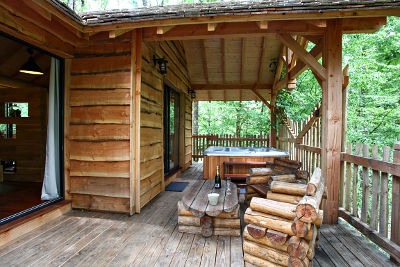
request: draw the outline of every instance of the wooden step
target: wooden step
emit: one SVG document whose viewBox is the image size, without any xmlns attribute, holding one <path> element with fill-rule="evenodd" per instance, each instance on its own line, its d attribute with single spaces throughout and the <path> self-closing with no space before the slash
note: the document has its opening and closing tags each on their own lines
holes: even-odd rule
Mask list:
<svg viewBox="0 0 400 267">
<path fill-rule="evenodd" d="M 252 185 L 247 185 L 256 191 L 258 193 L 264 196 L 265 197 L 267 193 L 268 189 L 268 188 L 267 184 L 256 184 Z"/>
</svg>

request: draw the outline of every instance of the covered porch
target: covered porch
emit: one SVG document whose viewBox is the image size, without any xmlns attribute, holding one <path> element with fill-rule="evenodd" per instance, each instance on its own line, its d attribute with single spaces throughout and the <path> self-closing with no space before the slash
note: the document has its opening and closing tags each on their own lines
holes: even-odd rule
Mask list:
<svg viewBox="0 0 400 267">
<path fill-rule="evenodd" d="M 16 240 L 4 247 L 0 248 L 0 263 L 10 266 L 149 266 L 252 266 L 243 262 L 242 237 L 215 236 L 208 238 L 197 235 L 179 233 L 177 225 L 177 203 L 181 198 L 184 192 L 173 192 L 165 191 L 160 194 L 142 209 L 141 213 L 131 217 L 125 215 L 74 210 L 62 216 L 48 224 Z M 314 266 L 396 266 L 383 253 L 342 220 L 338 224 L 330 225 L 322 225 L 318 248 L 313 262 Z M 176 180 L 190 182 L 186 190 L 190 187 L 193 182 L 202 178 L 202 163 L 194 163 Z M 246 207 L 242 200 L 241 207 L 242 212 Z"/>
</svg>

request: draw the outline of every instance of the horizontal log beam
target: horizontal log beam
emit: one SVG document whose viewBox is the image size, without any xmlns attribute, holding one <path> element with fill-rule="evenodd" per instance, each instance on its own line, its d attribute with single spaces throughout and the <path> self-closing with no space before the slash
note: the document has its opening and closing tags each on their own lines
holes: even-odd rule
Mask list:
<svg viewBox="0 0 400 267">
<path fill-rule="evenodd" d="M 191 87 L 194 90 L 252 90 L 253 88 L 260 89 L 266 89 L 271 90 L 272 86 L 271 84 L 256 84 L 258 85 L 250 84 L 192 84 Z"/>
<path fill-rule="evenodd" d="M 268 29 L 263 29 L 258 26 L 256 22 L 226 23 L 220 23 L 214 31 L 208 31 L 208 27 L 203 27 L 204 24 L 190 25 L 180 25 L 175 27 L 168 32 L 162 35 L 157 34 L 157 28 L 153 27 L 149 28 L 144 28 L 143 34 L 145 41 L 179 40 L 207 39 L 214 38 L 240 37 L 265 36 L 266 34 L 289 33 L 301 35 L 305 34 L 310 35 L 316 34 L 317 35 L 323 34 L 324 30 L 322 29 L 310 29 L 311 27 L 307 24 L 302 24 L 295 21 L 274 21 L 268 23 Z"/>
<path fill-rule="evenodd" d="M 392 163 L 379 160 L 367 157 L 359 156 L 350 154 L 343 152 L 341 154 L 341 160 L 368 168 L 386 173 L 391 174 L 395 176 L 400 176 L 400 164 Z"/>
</svg>

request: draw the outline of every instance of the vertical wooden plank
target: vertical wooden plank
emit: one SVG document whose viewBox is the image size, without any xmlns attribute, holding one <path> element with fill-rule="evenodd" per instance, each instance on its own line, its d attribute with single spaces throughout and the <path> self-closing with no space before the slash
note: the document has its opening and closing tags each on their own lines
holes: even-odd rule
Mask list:
<svg viewBox="0 0 400 267">
<path fill-rule="evenodd" d="M 391 225 L 391 240 L 396 243 L 400 245 L 400 177 L 397 176 L 393 176 L 392 185 L 392 202 Z M 399 164 L 400 164 L 400 142 L 397 142 L 394 146 L 393 158 L 393 162 Z"/>
<path fill-rule="evenodd" d="M 386 173 L 381 173 L 381 178 L 380 199 L 380 206 L 379 227 L 379 233 L 385 237 L 388 237 L 388 183 L 388 174 Z M 384 146 L 383 149 L 383 153 L 382 160 L 388 162 L 389 162 L 390 156 L 390 150 L 391 150 L 389 146 Z"/>
<path fill-rule="evenodd" d="M 70 104 L 70 93 L 71 63 L 72 59 L 65 59 L 65 63 L 64 70 L 65 68 L 64 85 L 64 196 L 66 200 L 71 200 L 70 189 L 70 149 L 69 140 L 70 118 L 71 113 Z"/>
<path fill-rule="evenodd" d="M 347 162 L 346 161 L 345 167 L 346 165 L 346 172 L 345 191 L 345 209 L 348 211 L 350 211 L 350 204 L 351 186 L 351 163 Z M 352 145 L 353 144 L 349 143 L 347 145 L 347 154 L 352 154 Z"/>
<path fill-rule="evenodd" d="M 323 81 L 322 96 L 322 122 L 323 126 L 322 133 L 322 161 L 321 163 L 324 177 L 326 178 L 326 184 L 328 188 L 328 199 L 327 197 L 324 213 L 324 222 L 330 224 L 337 223 L 338 216 L 339 192 L 341 152 L 342 116 L 342 25 L 341 20 L 335 19 L 327 20 L 327 28 L 324 40 L 323 63 L 327 73 L 327 79 Z"/>
<path fill-rule="evenodd" d="M 131 40 L 131 85 L 130 92 L 131 96 L 130 115 L 130 216 L 135 212 L 140 213 L 140 138 L 140 117 L 141 107 L 140 103 L 141 97 L 141 63 L 142 33 L 141 29 L 139 29 L 132 31 Z"/>
<path fill-rule="evenodd" d="M 363 184 L 362 185 L 362 201 L 361 216 L 361 220 L 366 223 L 367 223 L 368 214 L 369 202 L 369 184 L 370 180 L 369 177 L 368 168 L 364 167 L 362 169 Z M 363 146 L 363 156 L 365 157 L 369 157 L 369 147 L 366 143 Z"/>
<path fill-rule="evenodd" d="M 371 205 L 370 224 L 371 228 L 375 230 L 377 229 L 378 208 L 379 200 L 379 172 L 375 170 L 373 170 L 372 181 L 372 200 Z M 371 147 L 372 151 L 372 158 L 377 159 L 378 159 L 378 148 L 375 144 Z"/>
<path fill-rule="evenodd" d="M 353 186 L 352 191 L 353 189 L 352 200 L 352 208 L 353 206 L 352 212 L 353 216 L 359 218 L 358 211 L 357 195 L 358 183 L 358 165 L 354 164 L 353 165 Z M 355 151 L 355 155 L 359 155 L 361 151 L 362 144 L 358 143 L 356 145 Z"/>
</svg>

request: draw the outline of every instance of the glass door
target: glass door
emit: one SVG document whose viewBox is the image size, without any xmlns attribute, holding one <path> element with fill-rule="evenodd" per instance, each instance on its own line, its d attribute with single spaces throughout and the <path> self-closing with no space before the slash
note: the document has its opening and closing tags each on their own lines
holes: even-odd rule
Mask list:
<svg viewBox="0 0 400 267">
<path fill-rule="evenodd" d="M 180 123 L 179 119 L 180 115 L 180 103 L 179 94 L 169 86 L 165 85 L 164 104 L 164 175 L 167 175 L 179 168 L 179 128 Z"/>
</svg>

